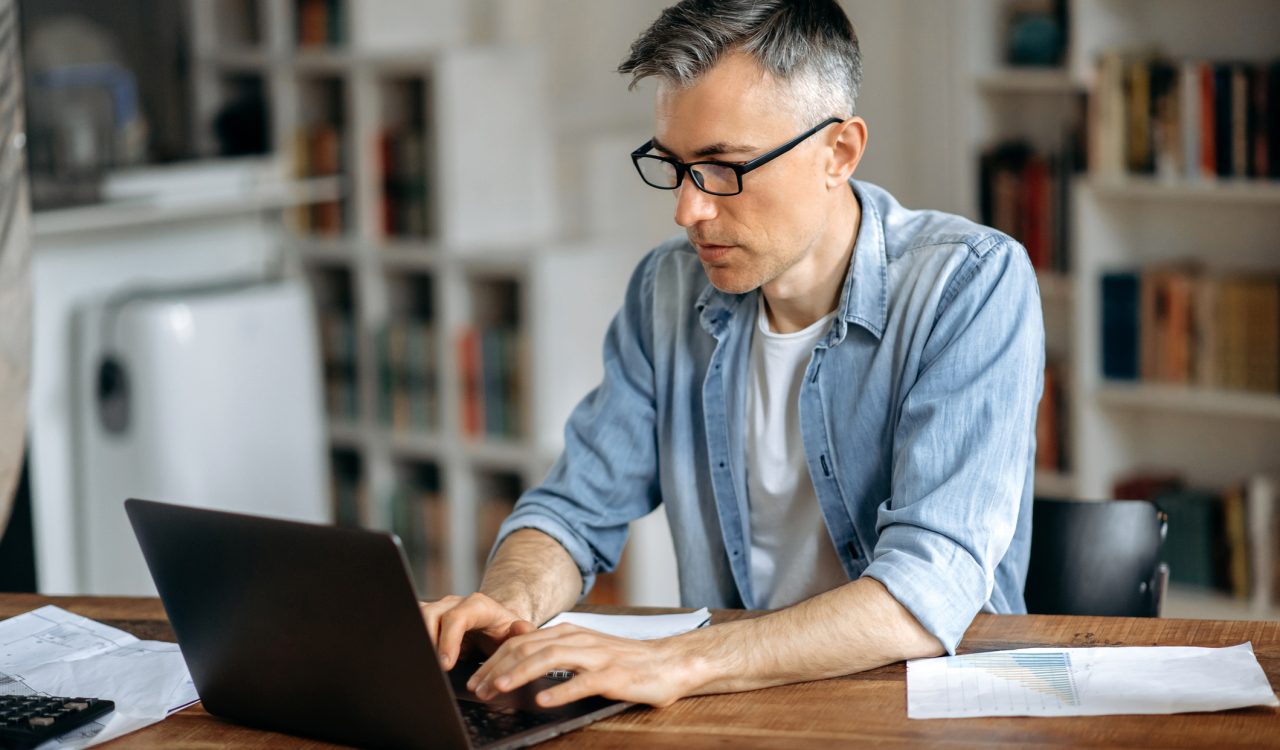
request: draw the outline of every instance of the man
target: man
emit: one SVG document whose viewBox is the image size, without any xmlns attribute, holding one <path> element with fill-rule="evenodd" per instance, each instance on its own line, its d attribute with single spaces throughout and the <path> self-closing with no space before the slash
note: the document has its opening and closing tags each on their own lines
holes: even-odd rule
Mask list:
<svg viewBox="0 0 1280 750">
<path fill-rule="evenodd" d="M 855 30 L 834 0 L 686 0 L 667 10 L 636 42 L 619 72 L 657 79 L 655 137 L 632 156 L 647 184 L 674 192 L 675 218 L 688 237 L 659 246 L 638 266 L 605 342 L 603 383 L 580 404 L 567 423 L 565 452 L 544 483 L 526 494 L 504 525 L 479 593 L 422 605 L 443 665 L 454 665 L 466 633 L 495 651 L 469 684 L 484 699 L 513 689 L 554 668 L 570 668 L 577 676 L 538 695 L 541 705 L 557 705 L 593 694 L 662 706 L 688 695 L 744 690 L 852 673 L 900 660 L 952 652 L 977 611 L 1023 612 L 1022 585 L 1028 556 L 1035 412 L 1043 368 L 1043 329 L 1034 274 L 1023 249 L 1007 236 L 951 215 L 905 209 L 882 189 L 850 179 L 867 145 L 867 125 L 853 112 L 861 70 Z M 617 564 L 630 522 L 655 508 L 665 502 L 676 543 L 682 601 L 687 606 L 771 608 L 774 613 L 654 642 L 626 641 L 567 625 L 537 632 L 534 625 L 573 605 L 598 573 Z"/>
</svg>

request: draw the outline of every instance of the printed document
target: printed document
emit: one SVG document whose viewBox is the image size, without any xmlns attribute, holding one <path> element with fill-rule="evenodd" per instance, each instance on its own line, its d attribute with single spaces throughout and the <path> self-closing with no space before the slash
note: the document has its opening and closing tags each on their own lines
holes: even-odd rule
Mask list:
<svg viewBox="0 0 1280 750">
<path fill-rule="evenodd" d="M 0 694 L 100 698 L 115 701 L 115 711 L 69 733 L 40 746 L 40 750 L 74 750 L 102 743 L 159 721 L 199 699 L 177 644 L 141 640 L 124 632 L 54 606 L 47 606 L 0 622 Z"/>
<path fill-rule="evenodd" d="M 1072 716 L 1122 714 L 1163 714 L 1230 709 L 1257 705 L 1280 706 L 1249 642 L 1228 648 L 1162 647 L 1033 648 L 908 661 L 907 669 L 908 717 L 915 719 L 997 716 Z"/>
<path fill-rule="evenodd" d="M 708 625 L 711 617 L 707 609 L 703 608 L 691 613 L 660 615 L 609 615 L 568 612 L 560 614 L 545 624 L 545 628 L 564 623 L 568 623 L 618 637 L 642 640 L 658 639 L 681 634 Z"/>
</svg>

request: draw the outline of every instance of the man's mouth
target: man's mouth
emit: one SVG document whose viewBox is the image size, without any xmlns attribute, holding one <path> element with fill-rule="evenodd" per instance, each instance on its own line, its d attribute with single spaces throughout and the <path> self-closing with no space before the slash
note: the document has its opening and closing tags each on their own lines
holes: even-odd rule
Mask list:
<svg viewBox="0 0 1280 750">
<path fill-rule="evenodd" d="M 714 262 L 721 259 L 732 251 L 737 246 L 710 243 L 695 241 L 694 244 L 697 249 L 700 260 L 704 262 Z"/>
</svg>

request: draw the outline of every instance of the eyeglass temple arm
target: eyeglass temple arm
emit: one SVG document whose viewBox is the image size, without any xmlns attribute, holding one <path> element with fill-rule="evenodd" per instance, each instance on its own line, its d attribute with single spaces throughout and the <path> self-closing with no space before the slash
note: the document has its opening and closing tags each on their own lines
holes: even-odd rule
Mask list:
<svg viewBox="0 0 1280 750">
<path fill-rule="evenodd" d="M 769 152 L 741 165 L 739 175 L 744 174 L 764 165 L 782 155 L 816 133 L 832 124 L 843 122 L 843 118 L 831 117 L 788 142 Z"/>
</svg>

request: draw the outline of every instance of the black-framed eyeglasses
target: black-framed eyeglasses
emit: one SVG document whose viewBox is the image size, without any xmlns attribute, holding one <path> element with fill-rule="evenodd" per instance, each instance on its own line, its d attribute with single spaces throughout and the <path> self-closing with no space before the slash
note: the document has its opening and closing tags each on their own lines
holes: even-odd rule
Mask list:
<svg viewBox="0 0 1280 750">
<path fill-rule="evenodd" d="M 842 122 L 841 118 L 831 117 L 784 144 L 756 158 L 744 163 L 734 163 L 712 160 L 685 163 L 673 158 L 646 153 L 654 146 L 651 139 L 632 152 L 631 157 L 639 174 L 646 184 L 658 189 L 673 190 L 681 185 L 686 172 L 692 176 L 693 183 L 705 193 L 720 196 L 732 196 L 742 192 L 742 176 L 747 173 L 764 165 L 789 151 L 808 138 L 831 124 Z"/>
</svg>

